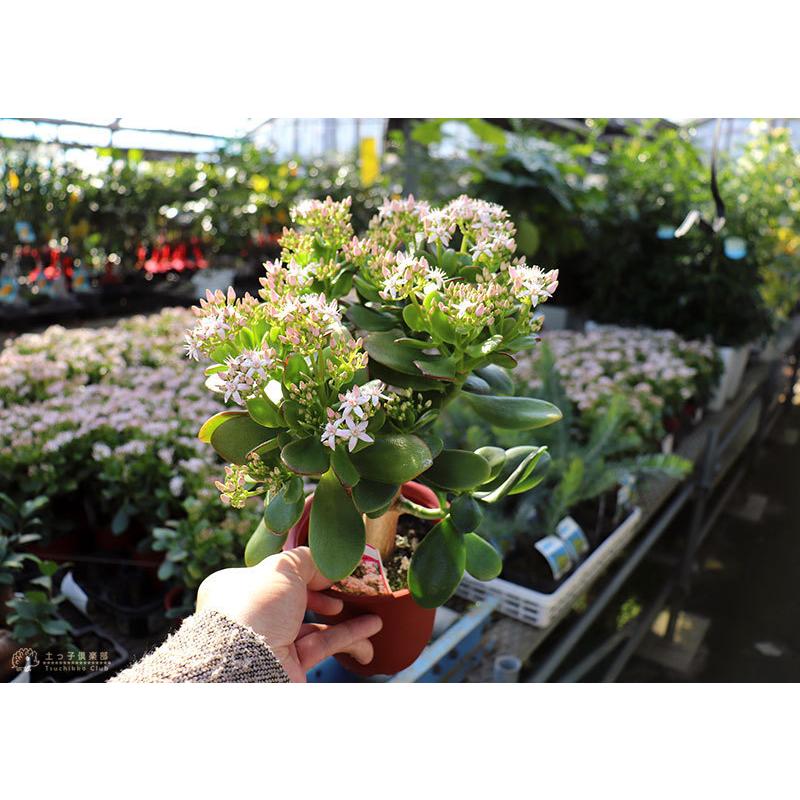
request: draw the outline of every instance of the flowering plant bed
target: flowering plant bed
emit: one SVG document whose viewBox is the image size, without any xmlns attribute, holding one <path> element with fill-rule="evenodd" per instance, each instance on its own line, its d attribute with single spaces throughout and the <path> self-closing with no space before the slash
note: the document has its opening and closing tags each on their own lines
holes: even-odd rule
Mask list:
<svg viewBox="0 0 800 800">
<path fill-rule="evenodd" d="M 479 582 L 465 574 L 457 591 L 458 596 L 478 602 L 492 595 L 500 598 L 499 610 L 506 615 L 525 623 L 541 628 L 552 626 L 565 617 L 576 601 L 608 567 L 635 535 L 642 510 L 635 508 L 608 538 L 595 550 L 555 592 L 545 593 L 499 578 L 486 582 Z"/>
<path fill-rule="evenodd" d="M 672 331 L 612 326 L 594 326 L 585 332 L 563 330 L 543 334 L 543 338 L 552 351 L 556 369 L 569 399 L 576 406 L 582 426 L 587 429 L 603 414 L 615 394 L 624 394 L 641 437 L 652 442 L 660 440 L 665 433 L 677 433 L 677 426 L 687 424 L 687 406 L 691 406 L 690 419 L 697 408 L 703 408 L 710 398 L 722 371 L 718 353 L 712 342 L 685 340 Z M 520 360 L 518 376 L 534 394 L 541 385 L 541 378 L 537 373 L 538 351 Z"/>
<path fill-rule="evenodd" d="M 259 298 L 210 292 L 197 311 L 198 323 L 186 337 L 189 356 L 211 358 L 208 386 L 236 406 L 211 417 L 199 433 L 228 463 L 225 480 L 219 484 L 223 502 L 240 507 L 252 496 L 265 497 L 264 517 L 247 545 L 246 562 L 252 564 L 279 550 L 303 512 L 308 480 L 317 482 L 307 530 L 309 544 L 318 569 L 333 582 L 347 578 L 359 564 L 369 543 L 387 560 L 395 549 L 398 517 L 404 514 L 437 521 L 415 550 L 408 566 L 407 587 L 417 604 L 432 609 L 452 596 L 465 570 L 483 580 L 500 573 L 501 556 L 475 532 L 485 505 L 532 488 L 544 477 L 545 448 L 532 445 L 506 450 L 491 446 L 475 451 L 446 449 L 430 427 L 451 403 L 465 403 L 493 424 L 515 430 L 532 430 L 558 421 L 560 410 L 546 401 L 512 396 L 513 385 L 504 369 L 515 367 L 514 353 L 536 347 L 539 324 L 532 311 L 556 289 L 557 277 L 514 257 L 514 229 L 502 207 L 463 197 L 438 210 L 410 198 L 386 202 L 362 239 L 353 236 L 348 201 L 306 201 L 291 212 L 297 228 L 283 232 L 283 261 L 268 262 Z M 435 488 L 440 505 L 428 508 L 399 492 L 413 478 Z"/>
</svg>

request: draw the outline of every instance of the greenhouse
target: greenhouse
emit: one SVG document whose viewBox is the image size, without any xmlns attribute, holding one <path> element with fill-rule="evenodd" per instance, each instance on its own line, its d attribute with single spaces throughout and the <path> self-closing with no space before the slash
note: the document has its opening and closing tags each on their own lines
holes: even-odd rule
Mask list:
<svg viewBox="0 0 800 800">
<path fill-rule="evenodd" d="M 286 682 L 353 683 L 705 682 L 797 680 L 796 479 L 800 465 L 800 221 L 800 122 L 794 119 L 558 118 L 236 118 L 176 124 L 140 117 L 2 118 L 0 126 L 0 679 L 10 683 Z"/>
</svg>

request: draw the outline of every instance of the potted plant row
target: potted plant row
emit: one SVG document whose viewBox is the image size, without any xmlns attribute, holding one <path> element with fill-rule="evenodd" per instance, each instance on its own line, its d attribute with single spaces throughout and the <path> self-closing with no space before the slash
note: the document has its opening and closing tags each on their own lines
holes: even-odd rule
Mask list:
<svg viewBox="0 0 800 800">
<path fill-rule="evenodd" d="M 433 425 L 454 403 L 467 405 L 493 424 L 516 431 L 539 429 L 561 419 L 557 406 L 535 398 L 515 397 L 507 371 L 516 365 L 514 354 L 537 346 L 539 322 L 532 313 L 557 287 L 557 272 L 545 272 L 515 256 L 514 227 L 501 207 L 462 196 L 439 210 L 411 198 L 387 201 L 359 239 L 350 225 L 350 201 L 307 201 L 291 211 L 295 228 L 283 231 L 281 261 L 267 263 L 259 299 L 231 292 L 209 294 L 196 311 L 198 323 L 186 336 L 189 356 L 210 358 L 207 385 L 232 406 L 205 422 L 199 434 L 228 462 L 224 481 L 218 482 L 222 501 L 237 508 L 256 495 L 264 498 L 264 514 L 246 547 L 245 562 L 252 565 L 283 548 L 308 543 L 319 570 L 334 584 L 330 591 L 346 603 L 337 620 L 370 610 L 384 618 L 384 628 L 373 640 L 376 656 L 366 668 L 344 657 L 347 666 L 364 674 L 393 673 L 411 664 L 430 638 L 435 608 L 451 598 L 466 571 L 483 581 L 496 577 L 502 566 L 499 552 L 476 532 L 485 508 L 511 493 L 525 492 L 543 480 L 546 448 L 536 445 L 504 449 L 493 445 L 476 451 L 445 448 Z"/>
<path fill-rule="evenodd" d="M 615 393 L 604 412 L 595 416 L 588 434 L 577 423 L 575 410 L 564 389 L 550 351 L 546 348 L 536 366 L 541 379 L 537 392 L 563 410 L 562 423 L 538 434 L 542 443 L 548 447 L 551 465 L 541 484 L 522 498 L 509 497 L 499 511 L 487 519 L 481 531 L 505 553 L 502 576 L 482 585 L 465 575 L 458 594 L 474 601 L 493 593 L 501 598 L 501 612 L 539 628 L 555 624 L 635 535 L 641 513 L 634 503 L 636 482 L 641 476 L 657 474 L 678 480 L 687 476 L 692 463 L 673 454 L 641 453 L 643 442 L 637 429 L 635 415 L 624 394 Z M 504 435 L 500 430 L 491 432 L 503 441 Z"/>
</svg>

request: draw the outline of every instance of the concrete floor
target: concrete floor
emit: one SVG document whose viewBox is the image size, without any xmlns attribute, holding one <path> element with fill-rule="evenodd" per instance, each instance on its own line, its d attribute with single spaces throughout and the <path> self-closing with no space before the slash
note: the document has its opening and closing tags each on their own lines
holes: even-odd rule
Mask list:
<svg viewBox="0 0 800 800">
<path fill-rule="evenodd" d="M 757 466 L 745 478 L 732 504 L 717 522 L 702 550 L 699 573 L 695 579 L 686 610 L 710 622 L 699 656 L 690 670 L 683 674 L 671 672 L 635 657 L 620 678 L 627 681 L 668 680 L 772 682 L 800 681 L 800 407 L 794 405 L 786 411 L 773 430 Z"/>
</svg>

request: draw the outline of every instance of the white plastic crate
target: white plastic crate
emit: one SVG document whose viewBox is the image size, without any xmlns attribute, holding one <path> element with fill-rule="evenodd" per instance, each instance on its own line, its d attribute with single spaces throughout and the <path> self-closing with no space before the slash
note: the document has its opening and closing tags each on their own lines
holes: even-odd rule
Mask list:
<svg viewBox="0 0 800 800">
<path fill-rule="evenodd" d="M 505 615 L 539 628 L 546 628 L 563 618 L 583 592 L 596 580 L 635 535 L 642 512 L 637 506 L 610 536 L 593 552 L 555 592 L 548 594 L 535 591 L 498 578 L 487 582 L 478 581 L 465 573 L 456 593 L 466 599 L 479 602 L 488 596 L 498 596 L 500 600 L 499 610 Z"/>
</svg>

